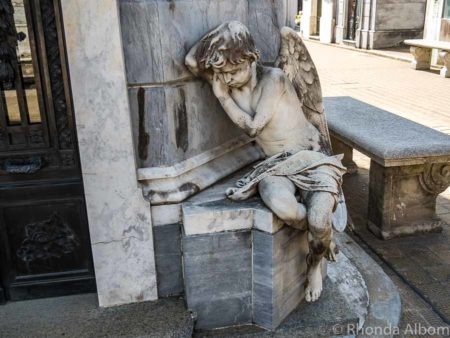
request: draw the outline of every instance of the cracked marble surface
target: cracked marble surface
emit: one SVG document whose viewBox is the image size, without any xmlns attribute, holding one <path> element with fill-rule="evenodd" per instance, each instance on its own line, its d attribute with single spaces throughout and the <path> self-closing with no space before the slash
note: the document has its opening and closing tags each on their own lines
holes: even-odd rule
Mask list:
<svg viewBox="0 0 450 338">
<path fill-rule="evenodd" d="M 156 280 L 150 210 L 148 203 L 143 199 L 141 189 L 138 187 L 125 73 L 120 34 L 117 1 L 109 1 L 67 0 L 62 3 L 64 18 L 67 49 L 70 67 L 71 80 L 82 169 L 98 294 L 100 306 L 108 306 L 157 299 Z"/>
</svg>

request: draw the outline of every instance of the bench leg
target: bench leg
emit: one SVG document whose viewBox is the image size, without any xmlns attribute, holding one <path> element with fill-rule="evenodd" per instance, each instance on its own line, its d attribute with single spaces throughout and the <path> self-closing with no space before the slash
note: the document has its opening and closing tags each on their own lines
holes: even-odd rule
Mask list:
<svg viewBox="0 0 450 338">
<path fill-rule="evenodd" d="M 410 51 L 414 58 L 412 65 L 413 69 L 420 70 L 429 70 L 431 65 L 431 51 L 433 51 L 429 48 L 415 47 L 414 46 L 410 48 Z"/>
<path fill-rule="evenodd" d="M 444 222 L 439 219 L 435 212 L 437 196 L 450 185 L 450 163 L 442 163 L 386 168 L 371 160 L 369 190 L 368 227 L 377 236 L 385 239 L 422 232 L 434 232 L 441 231 Z"/>
<path fill-rule="evenodd" d="M 450 53 L 446 51 L 442 51 L 441 53 L 440 51 L 440 56 L 441 56 L 444 62 L 444 67 L 441 69 L 440 74 L 441 76 L 446 78 L 450 78 Z"/>
<path fill-rule="evenodd" d="M 331 141 L 334 154 L 344 154 L 344 157 L 342 161 L 343 165 L 347 168 L 347 173 L 349 174 L 353 174 L 357 173 L 357 166 L 355 162 L 353 160 L 353 148 L 340 141 L 336 138 L 332 136 L 331 137 Z"/>
</svg>

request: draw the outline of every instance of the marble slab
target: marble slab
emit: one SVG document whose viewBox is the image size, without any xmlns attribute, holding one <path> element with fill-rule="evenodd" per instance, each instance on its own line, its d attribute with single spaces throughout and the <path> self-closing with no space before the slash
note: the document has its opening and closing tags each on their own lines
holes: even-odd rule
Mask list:
<svg viewBox="0 0 450 338">
<path fill-rule="evenodd" d="M 161 168 L 143 168 L 139 169 L 139 180 L 143 185 L 143 193 L 145 198 L 153 205 L 157 205 L 175 203 L 181 202 L 212 185 L 221 179 L 230 175 L 241 168 L 254 162 L 262 158 L 262 150 L 252 142 L 247 141 L 232 147 L 220 155 L 212 158 L 206 162 L 201 161 L 198 165 L 188 169 L 173 177 L 164 175 L 159 178 L 155 177 L 153 169 L 160 172 Z M 227 148 L 227 143 L 223 147 Z"/>
<path fill-rule="evenodd" d="M 213 94 L 209 85 L 199 80 L 191 80 L 175 86 L 155 87 L 146 88 L 142 87 L 128 89 L 133 127 L 134 141 L 138 150 L 138 163 L 141 168 L 156 167 L 169 167 L 221 145 L 243 134 L 241 130 L 235 126 L 224 112 L 218 101 Z"/>
<path fill-rule="evenodd" d="M 251 231 L 238 231 L 240 232 L 218 233 L 205 235 L 189 236 L 183 235 L 182 241 L 183 249 L 183 269 L 187 307 L 196 315 L 196 328 L 207 329 L 250 323 L 252 322 L 252 254 Z"/>
<path fill-rule="evenodd" d="M 148 202 L 143 199 L 142 192 L 137 183 L 135 159 L 128 100 L 118 10 L 116 1 L 67 0 L 61 2 L 64 19 L 65 39 L 70 72 L 75 117 L 90 233 L 98 296 L 100 306 L 108 306 L 157 299 L 156 277 L 150 210 Z"/>
<path fill-rule="evenodd" d="M 273 234 L 283 227 L 283 222 L 267 208 L 259 197 L 255 197 L 245 201 L 233 201 L 227 198 L 225 194 L 226 189 L 230 187 L 234 187 L 237 180 L 243 176 L 246 172 L 251 170 L 251 165 L 232 175 L 195 195 L 182 204 L 182 219 L 184 232 L 187 236 L 227 231 L 259 229 L 258 230 Z"/>
<path fill-rule="evenodd" d="M 158 296 L 161 297 L 173 296 L 182 294 L 184 290 L 181 253 L 181 230 L 179 222 L 174 224 L 168 224 L 160 226 L 154 226 L 153 230 L 154 238 L 155 259 L 157 276 Z"/>
<path fill-rule="evenodd" d="M 307 239 L 307 233 L 289 227 L 285 227 L 275 234 L 271 235 L 257 230 L 253 230 L 253 322 L 268 329 L 274 329 L 297 307 L 304 297 L 304 285 L 306 278 L 306 257 L 309 251 Z M 323 267 L 326 277 L 325 261 Z"/>
<path fill-rule="evenodd" d="M 433 162 L 448 162 L 450 151 L 450 136 L 368 104 L 349 97 L 324 97 L 324 102 L 329 128 L 332 135 L 358 150 L 366 154 L 384 167 L 419 164 L 427 162 L 429 157 L 433 157 Z"/>
<path fill-rule="evenodd" d="M 130 0 L 119 1 L 121 17 L 123 41 L 128 82 L 133 84 L 164 83 L 186 79 L 192 76 L 184 66 L 184 58 L 190 47 L 206 33 L 226 21 L 237 20 L 248 26 L 261 53 L 263 62 L 274 62 L 279 50 L 280 42 L 279 29 L 287 24 L 287 1 L 257 0 L 179 0 L 175 1 L 157 0 L 138 1 Z"/>
</svg>

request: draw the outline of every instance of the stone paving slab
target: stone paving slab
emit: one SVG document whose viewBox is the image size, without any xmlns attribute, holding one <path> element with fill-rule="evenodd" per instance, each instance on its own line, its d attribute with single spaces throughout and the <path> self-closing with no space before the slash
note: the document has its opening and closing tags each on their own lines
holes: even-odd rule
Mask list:
<svg viewBox="0 0 450 338">
<path fill-rule="evenodd" d="M 438 70 L 422 71 L 414 71 L 408 63 L 361 52 L 355 49 L 344 49 L 318 43 L 306 41 L 306 44 L 318 70 L 324 96 L 349 96 L 445 133 L 450 134 L 450 79 L 440 78 Z"/>
<path fill-rule="evenodd" d="M 99 308 L 96 294 L 79 295 L 8 303 L 0 307 L 0 338 L 41 338 L 63 337 L 67 338 L 100 337 L 175 337 L 179 338 L 191 337 L 193 329 L 193 319 L 190 313 L 185 309 L 183 300 L 178 298 L 167 298 L 152 302 L 145 302 L 108 308 Z"/>
</svg>

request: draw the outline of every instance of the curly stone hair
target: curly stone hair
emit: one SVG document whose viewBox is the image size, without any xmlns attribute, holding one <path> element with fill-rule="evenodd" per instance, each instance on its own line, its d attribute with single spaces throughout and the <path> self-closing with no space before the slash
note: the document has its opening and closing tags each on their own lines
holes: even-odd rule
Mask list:
<svg viewBox="0 0 450 338">
<path fill-rule="evenodd" d="M 251 62 L 257 61 L 260 56 L 260 51 L 256 49 L 254 41 L 247 27 L 237 21 L 231 21 L 221 25 L 211 32 L 201 40 L 201 44 L 196 54 L 196 59 L 200 69 L 208 69 L 212 67 L 218 69 L 222 68 L 228 63 L 235 65 L 239 64 L 247 60 Z"/>
</svg>

